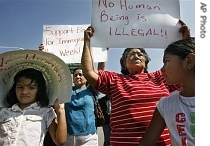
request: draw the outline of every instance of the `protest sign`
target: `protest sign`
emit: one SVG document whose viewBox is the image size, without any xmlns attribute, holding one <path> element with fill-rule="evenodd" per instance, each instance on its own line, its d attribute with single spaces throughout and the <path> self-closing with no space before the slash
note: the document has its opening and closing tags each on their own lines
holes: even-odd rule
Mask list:
<svg viewBox="0 0 210 146">
<path fill-rule="evenodd" d="M 63 60 L 66 64 L 75 63 L 81 63 L 81 57 L 83 48 L 84 40 L 84 30 L 91 25 L 85 24 L 87 25 L 44 25 L 43 28 L 43 41 L 44 49 L 43 51 L 55 54 L 57 56 Z M 107 50 L 104 48 L 99 48 L 95 47 L 97 48 L 93 48 L 93 58 L 94 62 L 106 62 L 107 56 Z"/>
<path fill-rule="evenodd" d="M 92 19 L 91 24 L 94 29 L 94 35 L 92 39 L 91 45 L 95 47 L 115 48 L 136 47 L 154 48 L 165 47 L 171 42 L 182 38 L 178 31 L 181 25 L 177 22 L 180 18 L 180 11 L 179 0 L 92 0 Z"/>
</svg>

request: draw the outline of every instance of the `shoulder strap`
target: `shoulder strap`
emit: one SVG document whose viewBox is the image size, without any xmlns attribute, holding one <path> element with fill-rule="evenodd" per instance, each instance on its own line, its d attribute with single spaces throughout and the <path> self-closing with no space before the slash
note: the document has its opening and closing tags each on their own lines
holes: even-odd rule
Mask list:
<svg viewBox="0 0 210 146">
<path fill-rule="evenodd" d="M 96 101 L 97 99 L 98 93 L 97 92 L 93 87 L 93 86 L 89 84 L 87 87 L 87 88 L 92 94 L 95 99 Z"/>
</svg>

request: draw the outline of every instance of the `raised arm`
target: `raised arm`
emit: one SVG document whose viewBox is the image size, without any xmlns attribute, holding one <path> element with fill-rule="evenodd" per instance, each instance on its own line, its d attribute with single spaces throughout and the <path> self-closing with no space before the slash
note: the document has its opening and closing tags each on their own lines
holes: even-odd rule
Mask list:
<svg viewBox="0 0 210 146">
<path fill-rule="evenodd" d="M 98 75 L 97 72 L 94 71 L 94 67 L 92 57 L 90 44 L 91 38 L 93 35 L 94 31 L 92 27 L 88 27 L 84 32 L 84 43 L 82 55 L 81 61 L 83 73 L 84 77 L 86 78 L 88 82 L 94 86 L 95 86 L 96 83 L 98 79 Z"/>
</svg>

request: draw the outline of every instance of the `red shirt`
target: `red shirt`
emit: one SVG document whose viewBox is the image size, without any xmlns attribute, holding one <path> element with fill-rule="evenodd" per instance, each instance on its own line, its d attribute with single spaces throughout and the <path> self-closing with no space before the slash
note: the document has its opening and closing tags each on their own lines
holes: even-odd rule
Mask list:
<svg viewBox="0 0 210 146">
<path fill-rule="evenodd" d="M 173 91 L 179 88 L 181 86 L 168 86 L 163 76 L 161 71 L 157 71 L 152 73 L 145 73 L 133 75 L 124 75 L 112 72 L 105 71 L 99 70 L 99 76 L 97 84 L 95 88 L 101 92 L 109 96 L 111 101 L 111 116 L 110 120 L 111 130 L 111 135 L 110 140 L 111 146 L 138 146 L 140 140 L 145 132 L 145 131 L 149 124 L 151 119 L 157 103 L 161 97 L 168 96 Z M 170 145 L 170 138 L 169 134 L 168 129 L 165 129 L 159 140 L 157 145 L 160 146 Z"/>
</svg>

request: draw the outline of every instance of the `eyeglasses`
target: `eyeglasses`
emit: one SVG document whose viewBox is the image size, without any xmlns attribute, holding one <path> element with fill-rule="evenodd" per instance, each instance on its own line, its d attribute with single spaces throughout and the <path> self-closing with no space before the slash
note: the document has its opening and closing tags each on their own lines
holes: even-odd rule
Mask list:
<svg viewBox="0 0 210 146">
<path fill-rule="evenodd" d="M 127 55 L 127 57 L 132 57 L 136 55 L 136 53 L 138 57 L 145 56 L 142 52 L 129 52 Z"/>
</svg>

